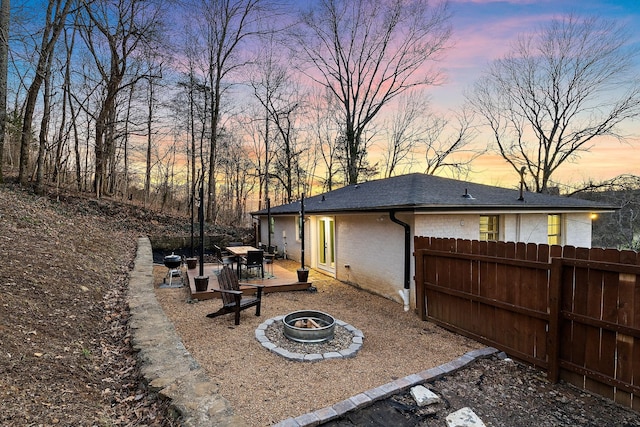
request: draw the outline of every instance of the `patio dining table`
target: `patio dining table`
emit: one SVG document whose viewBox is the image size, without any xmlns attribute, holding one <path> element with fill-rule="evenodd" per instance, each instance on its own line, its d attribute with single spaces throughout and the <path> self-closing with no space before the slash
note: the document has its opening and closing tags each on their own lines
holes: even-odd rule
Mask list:
<svg viewBox="0 0 640 427">
<path fill-rule="evenodd" d="M 237 274 L 240 278 L 240 257 L 247 256 L 249 251 L 254 251 L 259 250 L 252 246 L 230 246 L 225 248 L 229 252 L 235 256 L 238 260 L 237 265 Z"/>
</svg>

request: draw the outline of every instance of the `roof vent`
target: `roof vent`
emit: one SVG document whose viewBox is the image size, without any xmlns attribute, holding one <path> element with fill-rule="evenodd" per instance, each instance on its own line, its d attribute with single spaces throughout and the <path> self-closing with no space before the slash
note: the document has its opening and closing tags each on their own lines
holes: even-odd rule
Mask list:
<svg viewBox="0 0 640 427">
<path fill-rule="evenodd" d="M 325 195 L 322 195 L 321 200 L 321 202 L 323 202 L 327 199 L 325 199 Z"/>
<path fill-rule="evenodd" d="M 520 170 L 520 183 L 519 196 L 518 201 L 524 201 L 524 185 L 525 187 L 524 176 L 526 171 L 526 167 L 524 165 Z"/>
<path fill-rule="evenodd" d="M 468 193 L 468 189 L 465 189 L 465 193 L 461 196 L 466 199 L 472 199 L 473 201 L 474 197 L 470 194 Z"/>
</svg>

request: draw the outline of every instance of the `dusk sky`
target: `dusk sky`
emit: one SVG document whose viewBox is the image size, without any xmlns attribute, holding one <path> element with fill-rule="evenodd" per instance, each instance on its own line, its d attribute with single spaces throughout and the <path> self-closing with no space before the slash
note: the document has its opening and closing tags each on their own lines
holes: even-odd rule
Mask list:
<svg viewBox="0 0 640 427">
<path fill-rule="evenodd" d="M 518 34 L 533 31 L 553 18 L 569 13 L 584 16 L 596 16 L 612 19 L 626 24 L 635 45 L 640 46 L 640 0 L 516 0 L 504 1 L 482 0 L 452 0 L 450 4 L 453 15 L 453 37 L 454 47 L 448 50 L 443 64 L 448 78 L 446 85 L 430 90 L 435 104 L 442 108 L 455 108 L 463 102 L 463 93 L 479 76 L 488 63 L 504 55 Z M 565 183 L 579 183 L 589 179 L 604 180 L 625 173 L 640 175 L 640 118 L 625 125 L 627 133 L 633 134 L 626 145 L 613 141 L 598 142 L 597 147 L 581 157 L 576 163 L 563 165 L 555 178 Z M 511 186 L 517 175 L 502 159 L 497 157 L 488 157 L 474 164 L 472 180 L 506 186 Z M 479 142 L 489 140 L 481 135 Z M 638 63 L 638 73 L 640 73 L 640 57 Z"/>
<path fill-rule="evenodd" d="M 433 109 L 444 111 L 458 109 L 464 102 L 464 92 L 479 78 L 490 62 L 506 54 L 519 35 L 535 31 L 555 18 L 572 13 L 579 16 L 594 16 L 611 19 L 626 25 L 634 46 L 640 49 L 640 0 L 449 0 L 452 14 L 452 46 L 445 51 L 441 64 L 447 80 L 441 86 L 428 88 L 427 93 L 431 96 Z M 625 124 L 623 130 L 630 137 L 622 144 L 615 140 L 597 139 L 589 153 L 584 153 L 576 162 L 563 164 L 553 176 L 553 180 L 565 184 L 579 184 L 589 180 L 601 181 L 623 174 L 640 175 L 640 117 Z M 487 154 L 473 162 L 471 175 L 462 178 L 484 183 L 509 187 L 518 186 L 519 175 L 499 156 Z M 314 4 L 317 0 L 283 0 L 294 6 L 303 7 Z M 483 133 L 476 139 L 475 144 L 483 147 L 492 142 L 489 134 Z M 638 75 L 640 75 L 640 58 L 636 58 Z M 412 172 L 424 171 L 416 167 Z M 32 2 L 41 6 L 42 2 Z"/>
</svg>

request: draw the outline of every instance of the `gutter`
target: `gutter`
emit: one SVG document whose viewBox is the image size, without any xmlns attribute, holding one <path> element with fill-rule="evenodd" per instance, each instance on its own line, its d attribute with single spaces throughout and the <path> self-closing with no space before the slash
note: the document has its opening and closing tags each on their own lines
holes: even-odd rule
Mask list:
<svg viewBox="0 0 640 427">
<path fill-rule="evenodd" d="M 390 220 L 395 223 L 401 225 L 404 229 L 404 288 L 399 291 L 401 297 L 404 303 L 404 311 L 409 311 L 409 302 L 410 280 L 410 248 L 411 238 L 410 225 L 396 218 L 396 211 L 390 211 L 389 216 Z"/>
</svg>

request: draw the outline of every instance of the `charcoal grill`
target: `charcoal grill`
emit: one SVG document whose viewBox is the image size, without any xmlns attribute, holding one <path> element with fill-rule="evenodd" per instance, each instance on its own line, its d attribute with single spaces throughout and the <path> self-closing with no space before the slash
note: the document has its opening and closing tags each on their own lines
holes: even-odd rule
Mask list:
<svg viewBox="0 0 640 427">
<path fill-rule="evenodd" d="M 164 264 L 168 269 L 169 287 L 173 286 L 172 285 L 172 280 L 173 276 L 180 277 L 182 273 L 180 269 L 179 269 L 182 263 L 182 257 L 173 253 L 164 257 Z M 165 280 L 166 283 L 166 277 Z"/>
</svg>

